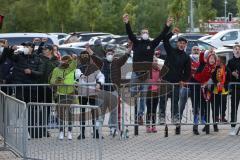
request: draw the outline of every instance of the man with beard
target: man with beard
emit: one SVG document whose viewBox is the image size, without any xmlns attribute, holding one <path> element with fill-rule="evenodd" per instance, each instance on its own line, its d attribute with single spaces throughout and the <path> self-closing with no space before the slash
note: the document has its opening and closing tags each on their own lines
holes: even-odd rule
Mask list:
<svg viewBox="0 0 240 160">
<path fill-rule="evenodd" d="M 163 80 L 168 82 L 169 83 L 180 83 L 170 86 L 171 90 L 170 92 L 165 94 L 160 97 L 160 121 L 162 121 L 162 123 L 165 123 L 165 114 L 167 103 L 167 99 L 171 97 L 171 108 L 173 123 L 177 124 L 176 125 L 176 135 L 180 134 L 180 116 L 178 104 L 179 98 L 179 94 L 180 86 L 182 86 L 184 82 L 188 82 L 190 78 L 191 74 L 191 61 L 189 55 L 187 55 L 185 51 L 187 45 L 187 41 L 184 37 L 179 37 L 177 43 L 177 48 L 173 48 L 169 42 L 170 38 L 175 34 L 173 33 L 179 33 L 179 29 L 174 27 L 173 31 L 166 36 L 165 37 L 163 44 L 166 51 L 167 55 L 166 59 L 164 63 L 164 67 L 169 69 L 165 76 L 162 77 Z"/>
</svg>

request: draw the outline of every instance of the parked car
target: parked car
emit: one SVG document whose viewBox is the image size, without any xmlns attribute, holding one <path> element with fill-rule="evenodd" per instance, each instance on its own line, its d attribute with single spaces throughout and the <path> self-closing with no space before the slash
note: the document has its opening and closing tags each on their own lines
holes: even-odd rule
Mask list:
<svg viewBox="0 0 240 160">
<path fill-rule="evenodd" d="M 198 40 L 188 40 L 188 44 L 186 49 L 186 53 L 189 55 L 191 54 L 191 50 L 193 46 L 197 46 L 202 50 L 207 50 L 211 48 L 212 48 L 216 49 L 217 48 L 205 42 Z M 162 41 L 158 46 L 157 48 L 156 46 L 156 50 L 160 50 L 160 58 L 164 59 L 166 58 L 166 54 L 167 54 L 163 44 Z M 170 40 L 170 45 L 171 43 L 172 47 L 177 47 L 176 44 L 178 42 L 174 40 Z"/>
<path fill-rule="evenodd" d="M 232 57 L 233 59 L 233 46 L 236 44 L 231 44 L 227 45 L 224 45 L 224 46 L 217 49 L 215 51 L 218 56 L 222 56 L 226 57 L 226 62 L 228 62 Z"/>
<path fill-rule="evenodd" d="M 87 50 L 85 48 L 81 48 L 69 47 L 59 47 L 59 51 L 61 55 L 62 56 L 66 55 L 70 55 L 75 54 L 79 56 L 82 51 Z"/>
<path fill-rule="evenodd" d="M 96 32 L 72 32 L 74 33 L 70 33 L 70 35 L 66 37 L 64 42 L 65 44 L 70 42 L 68 41 L 71 40 L 74 36 L 74 39 L 78 39 L 79 42 L 88 42 L 92 37 L 101 36 L 107 35 L 111 35 L 110 33 Z"/>
<path fill-rule="evenodd" d="M 68 36 L 68 34 L 66 33 L 49 33 L 47 34 L 54 35 L 59 39 L 57 40 L 59 40 L 64 38 Z"/>
<path fill-rule="evenodd" d="M 209 39 L 204 41 L 216 47 L 217 48 L 222 47 L 227 44 L 232 44 L 240 42 L 240 29 L 230 29 L 222 31 L 221 31 L 216 34 L 212 37 Z"/>
<path fill-rule="evenodd" d="M 44 33 L 2 33 L 4 34 L 0 34 L 0 39 L 6 39 L 11 46 L 14 45 L 19 45 L 24 42 L 29 41 L 33 41 L 34 38 L 48 38 L 47 44 L 48 42 L 48 44 L 52 44 L 59 45 L 58 40 L 56 36 Z M 38 46 L 38 44 L 35 45 Z"/>
<path fill-rule="evenodd" d="M 87 42 L 78 42 L 63 44 L 59 46 L 64 47 L 70 47 L 79 48 L 83 48 L 87 45 L 85 44 L 88 44 L 88 40 Z"/>
<path fill-rule="evenodd" d="M 209 40 L 211 38 L 212 38 L 213 35 L 207 35 L 205 36 L 204 36 L 198 39 L 198 40 L 202 41 Z"/>
<path fill-rule="evenodd" d="M 208 34 L 196 33 L 180 33 L 177 35 L 175 35 L 170 39 L 173 40 L 177 41 L 178 37 L 183 37 L 188 40 L 197 40 L 202 37 L 207 36 L 208 36 Z"/>
</svg>

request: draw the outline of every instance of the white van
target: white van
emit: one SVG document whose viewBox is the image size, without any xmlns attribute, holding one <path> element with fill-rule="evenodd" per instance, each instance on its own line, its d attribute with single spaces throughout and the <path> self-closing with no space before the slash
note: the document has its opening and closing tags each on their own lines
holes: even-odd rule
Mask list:
<svg viewBox="0 0 240 160">
<path fill-rule="evenodd" d="M 216 48 L 223 47 L 225 45 L 231 44 L 238 43 L 240 42 L 240 29 L 230 29 L 222 31 L 221 31 L 214 35 L 214 36 L 207 40 L 204 40 L 204 42 L 206 42 L 216 47 Z"/>
<path fill-rule="evenodd" d="M 44 33 L 2 33 L 4 34 L 0 34 L 0 39 L 6 39 L 8 42 L 10 46 L 15 45 L 19 45 L 24 42 L 29 41 L 33 41 L 34 38 L 48 38 L 48 42 L 46 43 L 51 44 L 59 45 L 58 39 L 57 36 Z M 38 46 L 38 44 L 35 45 Z"/>
</svg>

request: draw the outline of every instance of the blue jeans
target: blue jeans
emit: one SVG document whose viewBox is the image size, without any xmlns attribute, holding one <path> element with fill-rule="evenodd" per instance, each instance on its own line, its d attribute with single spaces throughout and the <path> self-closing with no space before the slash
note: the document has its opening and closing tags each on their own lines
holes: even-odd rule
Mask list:
<svg viewBox="0 0 240 160">
<path fill-rule="evenodd" d="M 171 116 L 175 123 L 179 123 L 180 119 L 180 115 L 178 114 L 180 114 L 178 102 L 179 102 L 179 95 L 180 89 L 179 85 L 175 85 L 171 86 L 172 90 L 171 92 L 164 94 L 166 95 L 161 95 L 160 98 L 160 103 L 159 101 L 160 109 L 160 118 L 165 118 L 166 115 L 165 115 L 167 103 L 168 98 L 171 98 Z"/>
<path fill-rule="evenodd" d="M 145 96 L 147 93 L 148 85 L 138 84 L 140 85 L 134 85 L 130 86 L 130 88 L 131 96 L 135 96 L 140 93 L 144 93 L 139 97 L 137 99 L 137 103 L 138 101 L 139 103 L 139 105 L 138 104 L 138 103 L 136 104 L 135 105 L 140 106 L 138 108 L 138 116 L 142 116 L 144 115 L 145 107 L 146 96 Z M 132 72 L 131 80 L 130 83 L 144 83 L 146 82 L 144 81 L 139 82 L 139 79 L 138 78 L 144 73 L 136 72 Z"/>
<path fill-rule="evenodd" d="M 181 87 L 180 90 L 179 100 L 180 114 L 180 118 L 182 119 L 183 112 L 185 108 L 187 101 L 190 96 L 190 92 L 191 93 L 189 88 L 185 87 Z"/>
</svg>

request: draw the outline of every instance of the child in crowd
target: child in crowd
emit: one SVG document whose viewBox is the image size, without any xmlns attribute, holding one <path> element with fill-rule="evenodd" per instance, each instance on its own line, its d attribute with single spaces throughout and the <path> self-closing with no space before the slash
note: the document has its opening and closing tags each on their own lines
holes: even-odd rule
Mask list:
<svg viewBox="0 0 240 160">
<path fill-rule="evenodd" d="M 225 120 L 227 105 L 228 86 L 229 79 L 230 81 L 230 72 L 228 68 L 226 66 L 226 57 L 220 56 L 218 58 L 218 62 L 215 70 L 212 75 L 212 79 L 214 84 L 212 102 L 211 100 L 212 112 L 212 116 L 214 124 L 214 131 L 217 132 L 218 132 L 218 127 L 216 123 L 220 121 L 223 122 L 227 122 L 226 118 Z"/>
<path fill-rule="evenodd" d="M 155 84 L 152 85 L 148 87 L 148 92 L 146 101 L 147 109 L 146 121 L 147 125 L 146 129 L 147 133 L 156 133 L 157 131 L 156 126 L 155 128 L 156 122 L 156 112 L 159 100 L 158 93 L 159 86 Z M 154 56 L 152 68 L 151 75 L 151 79 L 149 79 L 150 84 L 151 83 L 155 83 L 159 82 L 160 77 L 160 73 L 161 67 L 158 62 L 158 58 Z"/>
<path fill-rule="evenodd" d="M 194 123 L 193 132 L 195 135 L 199 135 L 198 129 L 199 113 L 199 108 L 201 111 L 201 118 L 204 123 L 206 117 L 206 122 L 209 123 L 209 118 L 210 110 L 209 103 L 208 103 L 211 97 L 211 93 L 209 91 L 209 87 L 208 83 L 209 83 L 211 78 L 212 72 L 214 72 L 216 65 L 217 58 L 215 54 L 214 50 L 208 50 L 200 53 L 200 57 L 199 58 L 200 64 L 195 73 L 192 79 L 192 82 L 196 83 L 200 83 L 200 85 L 195 85 L 191 86 L 191 93 L 194 93 L 194 97 L 192 101 L 194 105 Z M 206 135 L 210 133 L 209 125 L 207 123 L 205 126 Z"/>
</svg>

